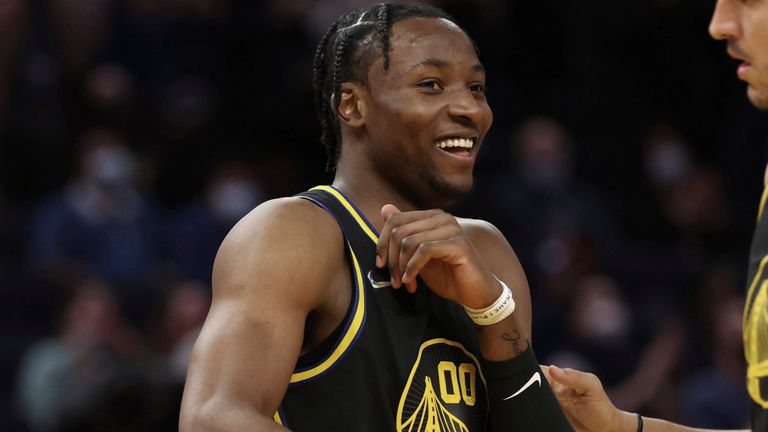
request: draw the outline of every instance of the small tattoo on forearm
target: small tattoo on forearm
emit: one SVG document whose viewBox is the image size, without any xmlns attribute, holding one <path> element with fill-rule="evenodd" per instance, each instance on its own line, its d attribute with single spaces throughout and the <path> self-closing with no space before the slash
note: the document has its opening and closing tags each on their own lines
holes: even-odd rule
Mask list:
<svg viewBox="0 0 768 432">
<path fill-rule="evenodd" d="M 516 355 L 520 354 L 524 351 L 524 347 L 522 347 L 521 339 L 522 339 L 520 334 L 517 330 L 513 330 L 512 334 L 508 333 L 502 333 L 502 338 L 507 341 L 512 343 L 513 348 Z"/>
</svg>

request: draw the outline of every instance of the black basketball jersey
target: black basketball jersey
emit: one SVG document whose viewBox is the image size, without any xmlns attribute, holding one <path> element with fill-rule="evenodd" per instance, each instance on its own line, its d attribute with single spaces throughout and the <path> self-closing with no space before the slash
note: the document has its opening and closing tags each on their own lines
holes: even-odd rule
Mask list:
<svg viewBox="0 0 768 432">
<path fill-rule="evenodd" d="M 320 347 L 300 357 L 285 396 L 275 416 L 276 421 L 295 431 L 385 432 L 424 432 L 428 431 L 479 432 L 484 430 L 488 411 L 487 389 L 479 360 L 479 347 L 472 323 L 459 305 L 434 295 L 420 279 L 419 288 L 413 295 L 404 289 L 374 288 L 372 281 L 388 281 L 390 276 L 375 266 L 375 248 L 379 234 L 351 201 L 332 186 L 320 186 L 298 195 L 309 200 L 331 214 L 339 224 L 346 240 L 346 254 L 350 267 L 353 293 L 346 316 L 338 328 Z"/>
<path fill-rule="evenodd" d="M 749 285 L 746 300 L 743 325 L 745 353 L 748 367 L 747 374 L 747 390 L 752 400 L 752 430 L 768 432 L 768 385 L 768 273 L 765 268 L 768 261 L 768 221 L 764 210 L 768 193 L 768 187 L 763 193 L 758 213 L 757 224 L 754 235 L 751 249 L 748 276 Z"/>
</svg>

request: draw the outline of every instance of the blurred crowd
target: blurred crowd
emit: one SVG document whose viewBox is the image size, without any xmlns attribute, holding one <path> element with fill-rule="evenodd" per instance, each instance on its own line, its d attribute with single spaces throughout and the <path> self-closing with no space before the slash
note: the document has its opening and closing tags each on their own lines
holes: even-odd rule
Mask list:
<svg viewBox="0 0 768 432">
<path fill-rule="evenodd" d="M 0 0 L 0 382 L 0 424 L 8 431 L 174 431 L 189 353 L 210 304 L 210 271 L 219 243 L 237 220 L 262 201 L 329 182 L 311 95 L 312 58 L 316 42 L 335 17 L 355 6 L 374 3 L 360 0 Z M 709 40 L 706 31 L 711 4 L 694 0 L 565 2 L 509 2 L 501 0 L 431 0 L 458 18 L 476 40 L 489 76 L 489 100 L 496 118 L 477 165 L 477 191 L 452 210 L 456 215 L 487 219 L 503 231 L 523 263 L 533 295 L 534 343 L 540 361 L 597 372 L 619 407 L 702 427 L 739 428 L 748 420 L 741 322 L 749 242 L 762 186 L 762 168 L 768 158 L 768 117 L 750 108 L 721 45 Z"/>
</svg>

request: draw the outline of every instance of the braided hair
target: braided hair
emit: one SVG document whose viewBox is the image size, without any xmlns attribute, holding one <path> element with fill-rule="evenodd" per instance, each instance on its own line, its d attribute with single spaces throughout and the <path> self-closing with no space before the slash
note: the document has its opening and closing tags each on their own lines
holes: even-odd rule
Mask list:
<svg viewBox="0 0 768 432">
<path fill-rule="evenodd" d="M 393 24 L 404 19 L 415 17 L 426 17 L 443 18 L 457 25 L 456 20 L 440 9 L 425 4 L 392 4 L 382 3 L 374 6 L 354 10 L 338 18 L 329 28 L 322 38 L 315 53 L 313 83 L 315 103 L 321 126 L 321 141 L 326 148 L 327 160 L 326 171 L 331 172 L 335 171 L 341 150 L 341 137 L 339 120 L 336 113 L 341 97 L 340 85 L 344 82 L 354 81 L 368 86 L 368 69 L 379 55 L 383 56 L 383 67 L 386 72 L 389 66 L 390 32 Z"/>
</svg>

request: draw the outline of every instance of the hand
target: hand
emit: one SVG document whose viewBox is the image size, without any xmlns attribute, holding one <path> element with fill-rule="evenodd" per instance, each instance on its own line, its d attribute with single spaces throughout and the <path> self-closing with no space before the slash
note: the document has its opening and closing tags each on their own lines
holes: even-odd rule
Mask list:
<svg viewBox="0 0 768 432">
<path fill-rule="evenodd" d="M 385 221 L 377 247 L 376 265 L 380 268 L 389 267 L 393 288 L 399 288 L 404 284 L 409 292 L 414 292 L 417 288 L 417 276 L 421 277 L 436 294 L 462 305 L 473 308 L 483 308 L 493 303 L 499 295 L 501 288 L 482 260 L 480 255 L 459 224 L 453 216 L 440 210 L 400 212 L 395 206 L 388 204 L 382 207 L 382 216 Z"/>
<path fill-rule="evenodd" d="M 561 369 L 555 366 L 540 366 L 568 419 L 577 432 L 626 432 L 635 431 L 637 427 L 637 419 L 635 415 L 617 409 L 609 399 L 598 377 L 593 374 L 570 369 Z"/>
</svg>

